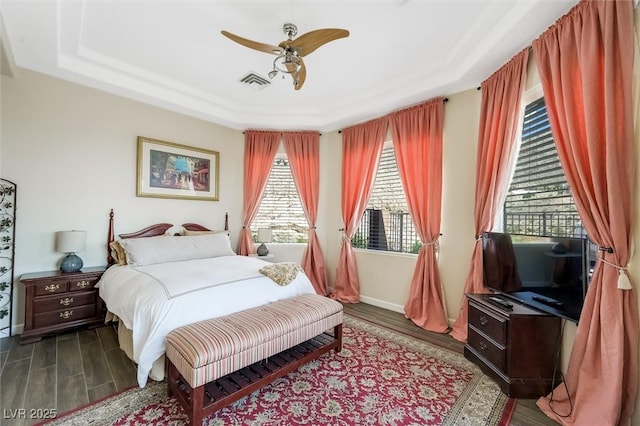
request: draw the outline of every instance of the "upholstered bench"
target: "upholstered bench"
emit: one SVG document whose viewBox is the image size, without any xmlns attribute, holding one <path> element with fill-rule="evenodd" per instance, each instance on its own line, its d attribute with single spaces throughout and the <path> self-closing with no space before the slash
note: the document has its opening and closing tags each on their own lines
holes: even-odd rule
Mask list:
<svg viewBox="0 0 640 426">
<path fill-rule="evenodd" d="M 343 313 L 341 304 L 329 298 L 313 294 L 307 294 L 278 301 L 225 316 L 202 321 L 178 328 L 169 333 L 166 339 L 167 377 L 169 396 L 174 396 L 189 415 L 192 424 L 200 425 L 203 417 L 216 411 L 327 352 L 333 349 L 339 352 L 342 346 L 342 333 Z M 333 334 L 327 332 L 333 327 Z"/>
</svg>

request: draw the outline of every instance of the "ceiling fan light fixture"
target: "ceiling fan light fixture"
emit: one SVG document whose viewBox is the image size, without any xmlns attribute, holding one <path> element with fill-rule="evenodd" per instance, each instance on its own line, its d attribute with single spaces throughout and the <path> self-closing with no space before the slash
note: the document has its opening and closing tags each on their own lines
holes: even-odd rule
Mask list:
<svg viewBox="0 0 640 426">
<path fill-rule="evenodd" d="M 285 75 L 291 75 L 293 80 L 295 89 L 299 91 L 306 79 L 306 67 L 303 59 L 308 55 L 320 47 L 334 40 L 350 36 L 348 31 L 343 29 L 333 28 L 327 28 L 310 31 L 294 39 L 297 34 L 297 28 L 295 24 L 287 23 L 283 25 L 283 32 L 288 38 L 277 45 L 258 42 L 241 37 L 223 30 L 222 35 L 239 44 L 258 51 L 276 55 L 273 65 L 273 69 L 267 74 L 270 79 L 276 78 L 279 71 L 285 79 Z"/>
</svg>

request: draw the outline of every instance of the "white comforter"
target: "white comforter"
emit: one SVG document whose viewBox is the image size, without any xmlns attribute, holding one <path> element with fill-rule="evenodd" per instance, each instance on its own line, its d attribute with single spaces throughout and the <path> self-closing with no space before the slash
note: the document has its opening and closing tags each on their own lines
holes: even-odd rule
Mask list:
<svg viewBox="0 0 640 426">
<path fill-rule="evenodd" d="M 109 311 L 116 315 L 133 334 L 134 361 L 138 364 L 138 384 L 144 387 L 154 361 L 165 353 L 165 337 L 172 330 L 183 325 L 236 312 L 271 302 L 315 291 L 307 276 L 300 272 L 295 280 L 286 286 L 280 286 L 259 272 L 259 268 L 269 264 L 261 259 L 243 256 L 223 256 L 214 258 L 182 261 L 143 266 L 113 266 L 107 269 L 98 284 L 100 297 L 104 300 Z"/>
</svg>

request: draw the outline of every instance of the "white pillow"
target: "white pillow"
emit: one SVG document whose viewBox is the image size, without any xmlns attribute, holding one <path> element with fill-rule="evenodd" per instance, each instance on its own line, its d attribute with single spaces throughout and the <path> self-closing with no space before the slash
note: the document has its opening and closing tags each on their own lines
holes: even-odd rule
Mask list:
<svg viewBox="0 0 640 426">
<path fill-rule="evenodd" d="M 160 236 L 141 238 L 124 239 L 119 242 L 127 254 L 127 263 L 134 266 L 140 266 L 159 263 L 235 255 L 231 247 L 229 236 L 224 233 L 217 233 L 192 236 Z"/>
</svg>

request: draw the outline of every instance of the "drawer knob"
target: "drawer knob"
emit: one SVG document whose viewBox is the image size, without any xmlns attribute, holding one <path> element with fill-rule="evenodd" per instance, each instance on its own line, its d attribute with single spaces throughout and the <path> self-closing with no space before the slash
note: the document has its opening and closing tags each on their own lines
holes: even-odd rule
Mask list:
<svg viewBox="0 0 640 426">
<path fill-rule="evenodd" d="M 60 318 L 68 319 L 69 318 L 74 315 L 72 310 L 70 311 L 66 311 L 62 312 L 59 314 Z"/>
<path fill-rule="evenodd" d="M 480 342 L 479 345 L 480 350 L 482 351 L 486 351 L 488 348 L 488 347 L 484 342 Z"/>
<path fill-rule="evenodd" d="M 67 306 L 71 304 L 75 300 L 72 298 L 67 298 L 69 297 L 62 299 L 61 299 L 59 303 L 62 305 Z"/>
<path fill-rule="evenodd" d="M 489 321 L 486 317 L 482 316 L 481 316 L 479 320 L 480 320 L 480 324 L 484 326 L 488 324 L 489 322 Z"/>
<path fill-rule="evenodd" d="M 90 284 L 90 282 L 88 281 L 83 281 L 85 280 L 76 283 L 76 287 L 81 288 L 87 288 Z"/>
<path fill-rule="evenodd" d="M 59 284 L 52 284 L 44 287 L 45 290 L 50 292 L 54 292 L 59 289 Z"/>
</svg>

